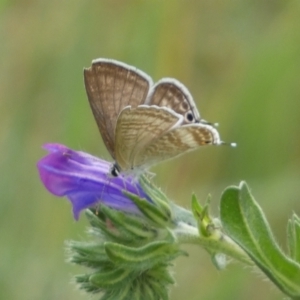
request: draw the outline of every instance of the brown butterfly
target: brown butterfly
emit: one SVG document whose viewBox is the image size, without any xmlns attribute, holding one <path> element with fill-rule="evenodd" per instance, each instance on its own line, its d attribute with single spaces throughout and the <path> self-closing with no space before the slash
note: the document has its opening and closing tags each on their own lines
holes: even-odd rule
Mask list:
<svg viewBox="0 0 300 300">
<path fill-rule="evenodd" d="M 147 74 L 129 65 L 111 59 L 99 59 L 92 61 L 92 66 L 84 70 L 84 80 L 89 102 L 104 142 L 108 150 L 115 161 L 111 171 L 112 176 L 117 176 L 121 172 L 134 172 L 138 174 L 152 165 L 164 160 L 173 158 L 204 145 L 218 145 L 223 144 L 215 127 L 201 118 L 191 95 L 185 86 L 175 79 L 163 78 L 155 84 Z"/>
</svg>

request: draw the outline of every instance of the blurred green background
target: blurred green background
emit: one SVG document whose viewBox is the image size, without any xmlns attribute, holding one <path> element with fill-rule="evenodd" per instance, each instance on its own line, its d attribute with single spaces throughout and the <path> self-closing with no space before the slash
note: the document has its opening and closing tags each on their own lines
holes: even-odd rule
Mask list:
<svg viewBox="0 0 300 300">
<path fill-rule="evenodd" d="M 46 142 L 56 142 L 111 160 L 102 142 L 89 107 L 83 84 L 83 67 L 90 67 L 91 60 L 99 57 L 114 58 L 135 66 L 151 75 L 155 81 L 163 77 L 176 77 L 189 88 L 204 118 L 212 122 L 220 122 L 219 130 L 223 141 L 238 142 L 238 147 L 208 147 L 161 164 L 151 170 L 157 174 L 154 181 L 173 199 L 188 209 L 192 191 L 204 201 L 208 193 L 212 194 L 214 215 L 218 216 L 218 204 L 222 190 L 227 186 L 246 179 L 257 200 L 265 211 L 280 244 L 285 249 L 285 237 L 286 223 L 293 211 L 300 214 L 300 141 L 299 137 L 300 119 L 300 2 L 277 0 L 236 0 L 190 1 L 177 0 L 109 1 L 0 1 L 0 137 L 0 299 L 89 299 L 88 295 L 78 292 L 70 282 L 71 276 L 87 270 L 65 263 L 64 241 L 70 239 L 84 239 L 87 222 L 83 214 L 79 222 L 72 221 L 70 203 L 49 194 L 40 183 L 35 163 L 46 153 L 40 147 Z M 174 272 L 178 283 L 171 293 L 171 300 L 192 299 L 256 299 L 282 299 L 283 295 L 256 272 L 233 262 L 225 271 L 217 271 L 204 250 L 196 247 L 186 247 L 191 257 L 178 259 Z"/>
</svg>

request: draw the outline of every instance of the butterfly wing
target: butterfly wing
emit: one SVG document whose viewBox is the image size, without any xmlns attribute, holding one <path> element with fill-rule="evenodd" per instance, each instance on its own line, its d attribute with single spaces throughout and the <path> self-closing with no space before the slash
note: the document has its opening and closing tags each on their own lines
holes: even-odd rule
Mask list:
<svg viewBox="0 0 300 300">
<path fill-rule="evenodd" d="M 170 159 L 185 153 L 196 149 L 201 146 L 208 145 L 219 145 L 223 143 L 220 140 L 219 134 L 217 130 L 212 126 L 199 123 L 200 124 L 191 124 L 175 127 L 147 145 L 142 149 L 138 152 L 134 160 L 135 164 L 134 167 L 138 167 L 142 166 L 149 167 L 149 166 L 160 162 L 164 160 Z"/>
<path fill-rule="evenodd" d="M 112 157 L 115 158 L 115 130 L 117 119 L 123 108 L 129 105 L 132 107 L 136 107 L 141 104 L 144 104 L 148 94 L 150 86 L 152 86 L 152 80 L 147 74 L 132 67 L 114 60 L 102 59 L 97 59 L 92 62 L 92 66 L 84 70 L 84 80 L 87 94 L 92 111 L 105 144 Z"/>
<path fill-rule="evenodd" d="M 127 107 L 123 109 L 118 118 L 116 129 L 116 142 L 115 146 L 116 152 L 116 160 L 121 170 L 126 171 L 132 169 L 135 165 L 135 157 L 139 157 L 138 153 L 154 140 L 155 140 L 164 134 L 169 130 L 179 125 L 182 121 L 183 117 L 169 109 L 164 107 L 142 105 L 136 108 Z"/>
<path fill-rule="evenodd" d="M 149 96 L 146 101 L 146 105 L 156 105 L 162 107 L 166 107 L 173 110 L 184 117 L 183 124 L 199 123 L 201 119 L 193 99 L 187 88 L 181 83 L 175 79 L 167 78 L 163 78 L 155 84 L 149 93 Z"/>
</svg>

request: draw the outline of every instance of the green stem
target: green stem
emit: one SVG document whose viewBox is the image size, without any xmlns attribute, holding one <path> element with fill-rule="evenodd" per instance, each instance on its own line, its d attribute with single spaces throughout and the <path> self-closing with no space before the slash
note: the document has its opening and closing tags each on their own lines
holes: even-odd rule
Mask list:
<svg viewBox="0 0 300 300">
<path fill-rule="evenodd" d="M 240 247 L 231 239 L 219 229 L 213 229 L 212 234 L 208 237 L 200 236 L 197 224 L 191 212 L 173 204 L 172 207 L 175 217 L 176 224 L 173 230 L 174 233 L 177 238 L 179 243 L 184 244 L 193 244 L 198 245 L 203 247 L 210 253 L 222 253 L 245 264 L 249 266 L 254 266 L 254 264 L 245 251 Z"/>
</svg>

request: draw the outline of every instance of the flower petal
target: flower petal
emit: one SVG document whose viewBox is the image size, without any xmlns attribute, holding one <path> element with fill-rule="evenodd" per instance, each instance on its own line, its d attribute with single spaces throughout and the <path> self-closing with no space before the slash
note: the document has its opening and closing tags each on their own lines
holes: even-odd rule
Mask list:
<svg viewBox="0 0 300 300">
<path fill-rule="evenodd" d="M 63 145 L 57 144 L 46 144 L 43 148 L 51 152 L 39 161 L 37 165 L 41 180 L 49 192 L 57 196 L 66 196 L 72 202 L 74 219 L 78 220 L 80 212 L 85 209 L 96 205 L 102 203 L 116 209 L 134 213 L 141 213 L 133 202 L 123 194 L 123 190 L 136 194 L 140 197 L 151 201 L 147 195 L 143 191 L 139 184 L 134 181 L 132 177 L 124 177 L 120 176 L 113 178 L 109 175 L 110 163 L 83 152 L 79 151 L 75 151 Z"/>
</svg>

